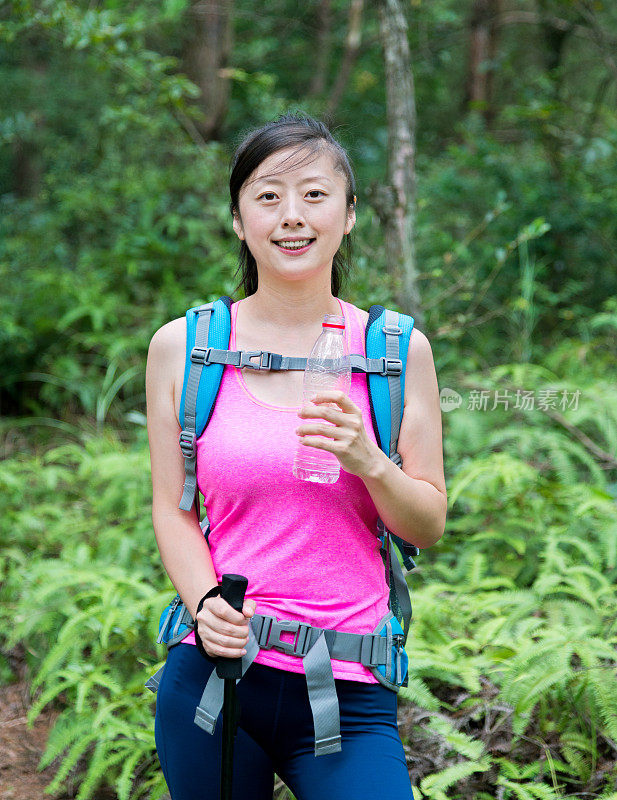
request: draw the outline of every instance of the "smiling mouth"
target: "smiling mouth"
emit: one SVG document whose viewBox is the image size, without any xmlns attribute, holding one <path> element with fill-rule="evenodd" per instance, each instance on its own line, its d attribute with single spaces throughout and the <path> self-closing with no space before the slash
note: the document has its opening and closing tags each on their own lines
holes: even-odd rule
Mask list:
<svg viewBox="0 0 617 800">
<path fill-rule="evenodd" d="M 299 250 L 303 250 L 307 249 L 310 244 L 316 239 L 314 238 L 308 238 L 303 240 L 293 241 L 289 241 L 285 240 L 275 241 L 275 245 L 280 249 L 285 250 L 290 252 Z"/>
</svg>

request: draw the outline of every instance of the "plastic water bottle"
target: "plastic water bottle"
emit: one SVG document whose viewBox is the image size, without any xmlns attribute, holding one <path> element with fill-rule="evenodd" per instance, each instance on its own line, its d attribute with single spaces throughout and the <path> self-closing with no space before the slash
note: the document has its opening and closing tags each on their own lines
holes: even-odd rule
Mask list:
<svg viewBox="0 0 617 800">
<path fill-rule="evenodd" d="M 322 325 L 322 333 L 318 338 L 308 358 L 304 378 L 302 406 L 308 405 L 316 394 L 325 389 L 336 389 L 348 395 L 351 383 L 351 364 L 344 337 L 345 321 L 344 316 L 334 315 L 325 315 Z M 340 472 L 340 463 L 335 455 L 325 450 L 304 445 L 299 441 L 295 456 L 292 471 L 297 478 L 318 483 L 333 483 L 338 480 Z M 310 421 L 332 423 L 314 418 L 306 418 Z M 327 405 L 341 410 L 335 403 Z"/>
</svg>

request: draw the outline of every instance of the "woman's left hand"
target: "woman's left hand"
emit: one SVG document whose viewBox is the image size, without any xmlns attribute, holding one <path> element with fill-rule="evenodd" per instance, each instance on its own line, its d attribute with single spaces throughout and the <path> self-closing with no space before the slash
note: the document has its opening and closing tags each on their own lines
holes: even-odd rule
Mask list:
<svg viewBox="0 0 617 800">
<path fill-rule="evenodd" d="M 322 422 L 307 422 L 299 426 L 296 430 L 302 444 L 321 449 L 327 450 L 336 456 L 344 470 L 361 478 L 369 474 L 381 452 L 375 443 L 368 437 L 360 409 L 344 392 L 332 390 L 320 390 L 312 400 L 313 405 L 306 404 L 297 414 L 302 418 L 314 418 L 332 423 L 331 426 Z M 331 403 L 336 404 L 336 408 L 326 406 Z"/>
</svg>

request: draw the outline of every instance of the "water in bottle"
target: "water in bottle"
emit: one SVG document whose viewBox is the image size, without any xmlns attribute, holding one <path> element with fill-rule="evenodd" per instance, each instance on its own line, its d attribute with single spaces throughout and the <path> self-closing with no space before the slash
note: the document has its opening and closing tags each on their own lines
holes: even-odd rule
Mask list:
<svg viewBox="0 0 617 800">
<path fill-rule="evenodd" d="M 318 338 L 308 358 L 304 378 L 302 406 L 304 407 L 322 389 L 336 389 L 348 394 L 351 383 L 351 364 L 344 337 L 345 321 L 344 316 L 334 315 L 325 315 L 322 325 L 322 333 Z M 304 445 L 299 441 L 293 464 L 293 474 L 300 479 L 318 483 L 333 483 L 338 480 L 340 472 L 340 463 L 334 454 L 322 449 Z M 310 421 L 323 422 L 327 421 L 310 418 Z M 336 404 L 327 404 L 336 408 L 340 410 Z"/>
</svg>

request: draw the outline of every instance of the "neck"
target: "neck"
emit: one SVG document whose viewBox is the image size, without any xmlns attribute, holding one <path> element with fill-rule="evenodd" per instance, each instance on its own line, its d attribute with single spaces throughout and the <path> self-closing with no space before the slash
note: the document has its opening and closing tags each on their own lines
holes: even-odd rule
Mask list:
<svg viewBox="0 0 617 800">
<path fill-rule="evenodd" d="M 341 307 L 337 298 L 333 296 L 329 285 L 320 291 L 314 287 L 286 285 L 284 291 L 277 287 L 269 286 L 260 282 L 257 292 L 242 301 L 243 311 L 252 322 L 266 329 L 291 330 L 299 332 L 320 326 L 325 314 L 341 314 Z"/>
</svg>

